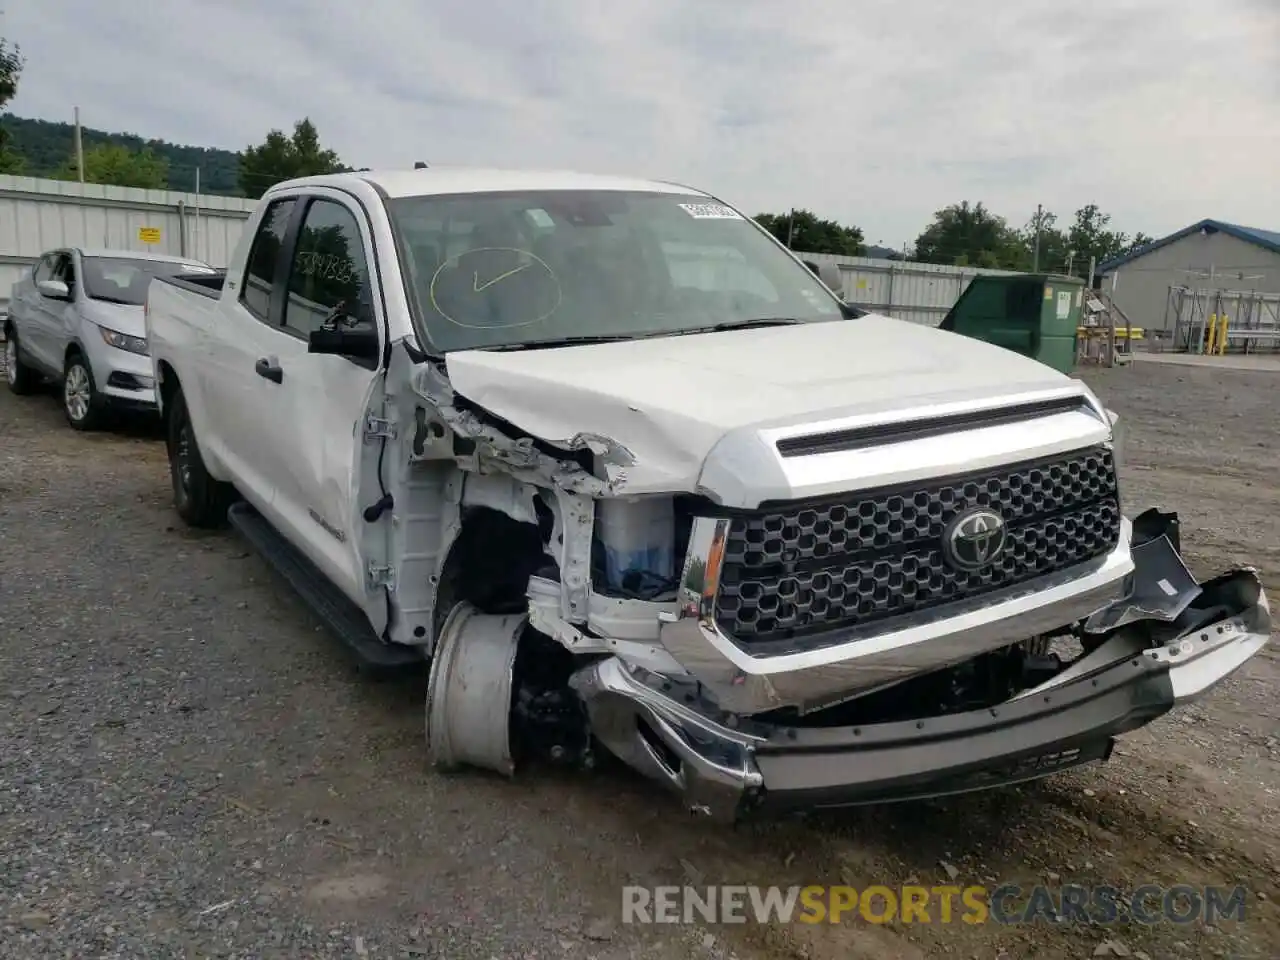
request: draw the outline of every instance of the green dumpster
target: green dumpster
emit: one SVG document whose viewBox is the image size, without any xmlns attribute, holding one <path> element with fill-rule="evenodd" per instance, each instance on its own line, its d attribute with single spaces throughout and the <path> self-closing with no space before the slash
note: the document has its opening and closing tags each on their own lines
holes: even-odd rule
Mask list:
<svg viewBox="0 0 1280 960">
<path fill-rule="evenodd" d="M 1004 347 L 1044 363 L 1064 373 L 1070 373 L 1075 367 L 1077 330 L 1080 322 L 1085 282 L 1078 278 L 1045 274 L 981 275 L 974 278 L 941 323 L 940 328 Z"/>
</svg>

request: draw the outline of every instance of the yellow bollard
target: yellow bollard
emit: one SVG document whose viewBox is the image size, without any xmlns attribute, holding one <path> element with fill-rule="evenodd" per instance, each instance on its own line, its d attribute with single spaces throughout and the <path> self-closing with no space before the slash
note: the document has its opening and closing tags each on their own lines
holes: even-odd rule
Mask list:
<svg viewBox="0 0 1280 960">
<path fill-rule="evenodd" d="M 1219 317 L 1219 327 L 1217 340 L 1218 352 L 1219 355 L 1224 355 L 1227 341 L 1227 332 L 1229 324 L 1229 316 L 1224 314 Z"/>
<path fill-rule="evenodd" d="M 1208 318 L 1206 328 L 1206 343 L 1204 353 L 1211 355 L 1215 353 L 1215 338 L 1217 326 L 1217 314 L 1211 314 Z"/>
</svg>

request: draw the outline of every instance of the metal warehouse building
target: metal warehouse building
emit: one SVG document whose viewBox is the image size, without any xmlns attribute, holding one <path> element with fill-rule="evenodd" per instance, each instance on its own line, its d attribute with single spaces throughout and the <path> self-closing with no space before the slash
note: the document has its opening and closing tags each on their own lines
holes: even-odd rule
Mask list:
<svg viewBox="0 0 1280 960">
<path fill-rule="evenodd" d="M 1101 285 L 1132 324 L 1147 329 L 1149 342 L 1166 349 L 1202 350 L 1208 318 L 1227 315 L 1230 349 L 1280 349 L 1280 232 L 1251 228 L 1207 218 L 1098 267 Z"/>
</svg>

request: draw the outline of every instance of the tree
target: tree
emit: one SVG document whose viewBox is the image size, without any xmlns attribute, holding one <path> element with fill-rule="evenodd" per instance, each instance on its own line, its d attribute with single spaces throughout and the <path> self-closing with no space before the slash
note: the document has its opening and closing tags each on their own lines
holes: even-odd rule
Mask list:
<svg viewBox="0 0 1280 960">
<path fill-rule="evenodd" d="M 1004 219 L 992 213 L 981 204 L 962 202 L 938 211 L 929 227 L 917 237 L 915 259 L 940 264 L 1005 269 L 1029 272 L 1038 268 L 1041 273 L 1069 273 L 1086 279 L 1091 255 L 1098 264 L 1150 242 L 1151 238 L 1140 232 L 1130 239 L 1126 234 L 1107 230 L 1111 218 L 1092 203 L 1077 210 L 1071 226 L 1065 230 L 1058 228 L 1056 215 L 1049 211 L 1039 211 L 1020 229 L 1012 229 Z"/>
<path fill-rule="evenodd" d="M 235 151 L 178 144 L 128 133 L 107 131 L 86 126 L 81 129 L 82 144 L 85 151 L 104 144 L 123 146 L 132 151 L 147 149 L 168 162 L 168 189 L 194 193 L 196 174 L 199 169 L 200 193 L 241 196 L 238 180 L 241 153 Z M 9 150 L 20 157 L 25 164 L 24 173 L 29 176 L 55 178 L 61 175 L 74 148 L 75 128 L 72 123 L 19 117 L 3 113 L 0 121 L 8 135 Z"/>
<path fill-rule="evenodd" d="M 1101 212 L 1097 205 L 1089 204 L 1076 211 L 1075 220 L 1068 234 L 1069 243 L 1078 257 L 1082 257 L 1086 273 L 1090 256 L 1095 257 L 1098 264 L 1129 252 L 1152 241 L 1152 237 L 1140 232 L 1131 237 L 1122 232 L 1114 232 L 1107 229 L 1111 219 L 1110 215 Z"/>
<path fill-rule="evenodd" d="M 1150 242 L 1151 238 L 1140 232 L 1132 238 L 1123 233 L 1109 230 L 1110 215 L 1103 213 L 1096 204 L 1088 204 L 1076 211 L 1071 224 L 1065 231 L 1056 228 L 1056 217 L 1047 211 L 1042 215 L 1039 264 L 1041 271 L 1074 275 L 1084 279 L 1088 279 L 1091 257 L 1096 265 Z M 1022 233 L 1029 250 L 1034 249 L 1035 235 L 1035 217 Z"/>
<path fill-rule="evenodd" d="M 938 264 L 1010 269 L 1025 269 L 1029 268 L 1025 236 L 1009 226 L 1005 219 L 992 213 L 980 202 L 972 205 L 967 201 L 945 207 L 934 214 L 933 222 L 917 237 L 915 255 L 916 260 Z"/>
<path fill-rule="evenodd" d="M 1049 211 L 1040 211 L 1032 217 L 1019 233 L 1020 250 L 1017 257 L 1011 261 L 1011 268 L 1030 272 L 1037 270 L 1042 273 L 1060 273 L 1065 270 L 1071 255 L 1066 233 L 1057 227 L 1057 216 Z M 1037 242 L 1037 226 L 1039 230 L 1039 237 Z"/>
<path fill-rule="evenodd" d="M 112 144 L 103 144 L 84 150 L 84 180 L 88 183 L 163 190 L 168 188 L 168 162 L 147 148 L 137 151 L 132 151 L 123 146 Z M 73 154 L 55 175 L 55 179 L 78 180 L 77 160 Z"/>
<path fill-rule="evenodd" d="M 246 148 L 240 158 L 239 182 L 244 195 L 251 198 L 258 198 L 276 183 L 299 177 L 347 171 L 333 150 L 321 148 L 316 128 L 308 117 L 295 123 L 292 137 L 277 129 L 270 130 L 262 144 Z"/>
<path fill-rule="evenodd" d="M 1127 254 L 1146 246 L 1154 242 L 1154 238 L 1140 231 L 1134 235 L 1117 255 Z"/>
<path fill-rule="evenodd" d="M 17 45 L 10 46 L 4 38 L 0 36 L 0 111 L 16 94 L 19 79 L 25 62 Z M 18 173 L 22 171 L 23 165 L 22 158 L 9 150 L 7 131 L 0 126 L 0 173 Z"/>
<path fill-rule="evenodd" d="M 790 246 L 794 251 L 852 256 L 861 256 L 865 250 L 861 228 L 842 225 L 836 221 L 820 218 L 808 210 L 798 209 L 791 213 L 777 214 L 762 213 L 754 217 L 755 221 L 767 230 L 783 244 L 787 244 L 790 236 Z"/>
</svg>

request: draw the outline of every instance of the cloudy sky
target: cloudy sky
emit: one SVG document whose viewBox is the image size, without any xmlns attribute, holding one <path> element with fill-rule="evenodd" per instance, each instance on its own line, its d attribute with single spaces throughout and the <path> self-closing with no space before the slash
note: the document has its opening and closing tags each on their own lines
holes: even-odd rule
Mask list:
<svg viewBox="0 0 1280 960">
<path fill-rule="evenodd" d="M 238 149 L 309 114 L 325 142 L 352 166 L 410 166 L 413 161 L 622 172 L 692 183 L 752 212 L 799 206 L 863 227 L 868 242 L 899 246 L 914 239 L 936 208 L 961 200 L 982 201 L 1020 226 L 1041 203 L 1064 219 L 1090 201 L 1113 214 L 1113 228 L 1162 235 L 1205 216 L 1280 230 L 1280 0 L 786 0 L 359 0 L 164 0 L 156 5 L 104 0 L 1 0 L 0 34 L 21 44 L 29 62 L 11 109 L 20 116 L 70 120 L 77 104 L 85 125 L 178 142 Z"/>
</svg>

